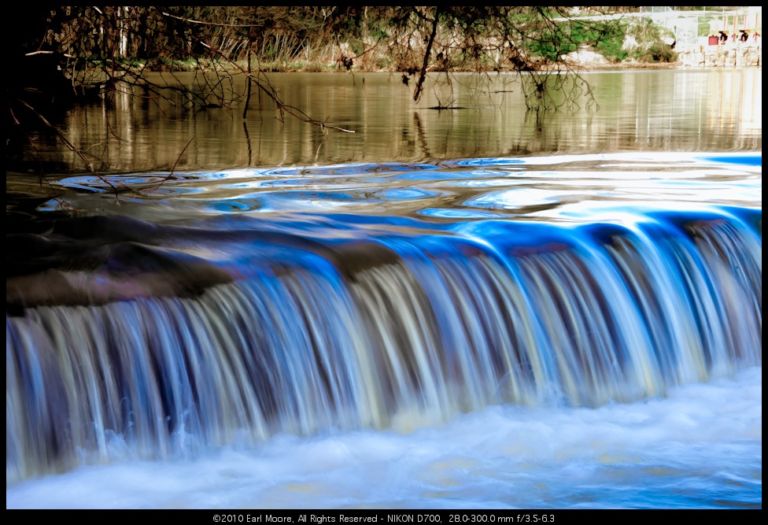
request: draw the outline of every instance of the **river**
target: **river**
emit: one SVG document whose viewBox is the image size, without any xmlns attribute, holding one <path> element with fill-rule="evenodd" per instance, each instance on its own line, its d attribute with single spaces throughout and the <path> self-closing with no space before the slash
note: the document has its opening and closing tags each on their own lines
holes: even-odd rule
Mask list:
<svg viewBox="0 0 768 525">
<path fill-rule="evenodd" d="M 398 74 L 274 74 L 269 79 L 289 104 L 355 133 L 336 132 L 280 116 L 267 102 L 254 99 L 246 121 L 237 110 L 189 112 L 173 97 L 159 103 L 123 94 L 69 111 L 60 124 L 75 144 L 108 160 L 115 173 L 100 177 L 82 173 L 79 157 L 43 137 L 34 137 L 28 156 L 53 169 L 45 184 L 59 195 L 40 204 L 28 227 L 8 236 L 6 348 L 7 497 L 8 507 L 396 508 L 755 508 L 761 505 L 761 139 L 761 71 L 627 71 L 584 73 L 598 106 L 590 108 L 585 93 L 573 96 L 578 106 L 544 113 L 527 112 L 515 77 L 466 75 L 432 77 L 424 100 L 415 104 Z M 39 179 L 11 173 L 8 190 L 30 192 Z M 436 103 L 464 108 L 437 111 Z"/>
</svg>

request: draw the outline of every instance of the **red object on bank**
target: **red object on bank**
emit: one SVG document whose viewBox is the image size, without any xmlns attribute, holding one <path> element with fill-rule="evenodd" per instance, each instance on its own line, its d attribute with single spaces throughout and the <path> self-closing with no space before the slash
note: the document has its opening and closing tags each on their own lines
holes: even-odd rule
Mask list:
<svg viewBox="0 0 768 525">
<path fill-rule="evenodd" d="M 715 35 L 710 35 L 708 38 L 708 44 L 711 45 L 718 45 L 719 43 L 719 37 Z"/>
</svg>

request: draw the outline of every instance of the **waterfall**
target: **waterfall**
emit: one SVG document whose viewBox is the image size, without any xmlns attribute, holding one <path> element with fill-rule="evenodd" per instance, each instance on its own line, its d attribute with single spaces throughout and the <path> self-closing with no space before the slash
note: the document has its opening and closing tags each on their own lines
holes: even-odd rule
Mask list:
<svg viewBox="0 0 768 525">
<path fill-rule="evenodd" d="M 705 212 L 646 212 L 633 224 L 566 225 L 492 220 L 459 223 L 422 233 L 398 226 L 385 235 L 368 235 L 365 250 L 317 235 L 312 249 L 287 246 L 269 264 L 251 263 L 239 279 L 211 285 L 196 294 L 147 296 L 83 304 L 29 306 L 6 318 L 6 406 L 7 480 L 17 480 L 129 454 L 136 457 L 182 457 L 202 447 L 257 442 L 280 432 L 306 434 L 337 429 L 410 427 L 494 404 L 593 406 L 663 395 L 670 386 L 702 380 L 761 362 L 761 210 L 723 208 Z"/>
</svg>

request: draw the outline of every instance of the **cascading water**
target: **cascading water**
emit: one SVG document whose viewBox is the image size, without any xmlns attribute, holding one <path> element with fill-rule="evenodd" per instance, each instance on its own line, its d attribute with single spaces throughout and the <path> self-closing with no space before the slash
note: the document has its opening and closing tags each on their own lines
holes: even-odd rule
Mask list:
<svg viewBox="0 0 768 525">
<path fill-rule="evenodd" d="M 444 220 L 345 213 L 288 212 L 270 217 L 218 216 L 177 224 L 155 224 L 117 217 L 63 221 L 45 241 L 78 253 L 89 245 L 92 252 L 39 274 L 37 288 L 22 278 L 9 282 L 7 296 L 13 310 L 6 320 L 6 479 L 11 482 L 127 456 L 150 459 L 191 457 L 212 447 L 261 443 L 276 435 L 364 429 L 409 429 L 499 404 L 535 407 L 594 407 L 661 396 L 676 386 L 724 376 L 761 363 L 761 210 L 726 206 L 675 212 L 633 206 L 596 209 L 593 221 L 544 222 L 495 217 Z M 86 244 L 109 230 L 112 240 Z M 31 254 L 46 251 L 26 238 Z"/>
</svg>

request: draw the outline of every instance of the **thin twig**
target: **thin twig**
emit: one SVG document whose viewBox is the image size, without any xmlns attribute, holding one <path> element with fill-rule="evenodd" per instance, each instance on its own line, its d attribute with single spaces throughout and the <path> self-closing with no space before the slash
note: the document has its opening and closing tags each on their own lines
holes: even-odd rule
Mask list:
<svg viewBox="0 0 768 525">
<path fill-rule="evenodd" d="M 209 22 L 187 18 L 171 14 L 162 10 L 161 12 L 162 15 L 167 17 L 194 24 L 212 26 L 223 27 L 242 28 L 261 27 L 261 25 L 255 24 L 233 24 L 225 23 Z"/>
<path fill-rule="evenodd" d="M 91 156 L 93 159 L 100 160 L 95 156 L 84 152 L 78 148 L 68 139 L 66 135 L 47 120 L 44 115 L 38 112 L 35 108 L 25 101 L 21 99 L 17 99 L 21 104 L 29 110 L 46 126 L 56 133 L 68 149 L 74 152 L 86 165 L 91 173 L 97 177 L 111 188 L 117 197 L 120 190 L 101 175 L 96 173 L 92 161 L 88 160 L 87 155 Z"/>
<path fill-rule="evenodd" d="M 248 161 L 247 165 L 250 167 L 252 163 L 252 153 L 251 138 L 248 130 L 247 121 L 243 119 L 242 123 L 245 136 L 247 144 L 248 156 Z"/>
<path fill-rule="evenodd" d="M 252 82 L 250 76 L 252 71 L 251 68 L 251 42 L 249 39 L 249 44 L 247 54 L 247 72 L 249 76 L 246 80 L 247 84 L 247 89 L 245 102 L 243 111 L 242 116 L 243 119 L 246 119 L 250 101 L 252 88 Z"/>
<path fill-rule="evenodd" d="M 174 162 L 171 168 L 170 172 L 166 178 L 167 179 L 175 178 L 173 174 L 175 170 L 178 163 L 185 152 L 194 139 L 196 137 L 192 136 L 187 142 Z"/>
<path fill-rule="evenodd" d="M 220 56 L 226 60 L 248 78 L 252 80 L 255 85 L 276 103 L 281 112 L 285 112 L 305 122 L 318 126 L 322 129 L 332 129 L 347 133 L 355 133 L 355 131 L 344 128 L 338 126 L 330 125 L 324 122 L 313 118 L 301 109 L 283 102 L 274 91 L 274 88 L 271 89 L 266 85 L 256 76 L 251 73 L 249 73 L 238 64 L 230 59 L 222 52 L 203 41 L 199 41 L 203 46 Z"/>
</svg>

